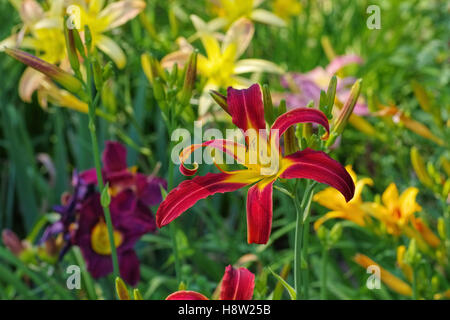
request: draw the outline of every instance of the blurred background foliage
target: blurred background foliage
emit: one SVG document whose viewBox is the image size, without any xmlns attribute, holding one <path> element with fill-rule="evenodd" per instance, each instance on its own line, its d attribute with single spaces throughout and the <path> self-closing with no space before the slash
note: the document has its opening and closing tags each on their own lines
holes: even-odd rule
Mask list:
<svg viewBox="0 0 450 320">
<path fill-rule="evenodd" d="M 377 135 L 366 135 L 350 126 L 345 130 L 339 148 L 333 151 L 333 157 L 344 164 L 351 164 L 358 175 L 372 177 L 374 185 L 364 190 L 363 198 L 370 199 L 383 192 L 391 182 L 395 182 L 400 190 L 415 186 L 419 187 L 418 201 L 434 226 L 448 204 L 438 201 L 434 192 L 421 184 L 413 170 L 410 160 L 410 149 L 415 146 L 427 162 L 436 164 L 436 170 L 441 170 L 440 158 L 449 158 L 450 71 L 449 60 L 449 10 L 447 1 L 375 1 L 381 7 L 381 29 L 368 30 L 366 8 L 374 1 L 302 1 L 301 13 L 290 19 L 285 29 L 256 23 L 255 36 L 244 57 L 271 60 L 288 71 L 306 72 L 317 66 L 326 66 L 330 61 L 325 50 L 328 44 L 336 56 L 354 52 L 363 58 L 364 65 L 352 67 L 350 74 L 363 79 L 362 95 L 366 98 L 371 111 L 376 112 L 379 105 L 393 105 L 410 117 L 422 123 L 445 143 L 440 145 L 417 134 L 392 120 L 372 115 L 365 118 L 375 127 Z M 63 192 L 69 190 L 72 171 L 93 167 L 87 124 L 87 115 L 49 105 L 45 111 L 34 99 L 32 104 L 23 103 L 17 95 L 18 82 L 24 66 L 3 54 L 0 58 L 0 128 L 0 229 L 12 229 L 21 237 L 34 241 L 37 237 L 32 228 L 52 220 L 51 209 Z M 102 149 L 105 140 L 118 140 L 127 144 L 129 165 L 137 165 L 142 172 L 151 173 L 157 163 L 161 163 L 160 175 L 167 177 L 168 163 L 167 152 L 169 141 L 152 89 L 142 70 L 140 59 L 141 53 L 148 52 L 158 59 L 177 49 L 175 41 L 180 36 L 189 37 L 195 32 L 188 15 L 194 13 L 208 22 L 212 12 L 204 1 L 174 1 L 147 1 L 145 12 L 114 32 L 113 36 L 127 53 L 127 64 L 124 70 L 116 70 L 112 90 L 115 100 L 101 107 L 116 115 L 116 122 L 99 119 L 99 136 Z M 268 266 L 277 273 L 293 262 L 292 248 L 295 213 L 291 199 L 280 192 L 274 191 L 274 213 L 273 230 L 269 246 L 248 245 L 246 241 L 245 192 L 219 194 L 200 202 L 178 220 L 178 245 L 182 254 L 184 280 L 191 291 L 212 292 L 222 276 L 224 267 L 241 259 L 253 261 L 252 269 L 257 275 L 255 298 L 266 298 L 278 282 L 264 266 Z M 79 251 L 72 250 L 59 265 L 42 263 L 30 267 L 0 244 L 0 299 L 34 299 L 113 298 L 114 284 L 110 276 L 94 283 L 87 273 L 83 272 L 83 290 L 67 291 L 65 269 L 69 264 L 83 264 Z M 396 246 L 407 242 L 404 238 L 395 239 L 387 235 L 377 235 L 343 220 L 344 230 L 342 236 L 330 252 L 328 271 L 328 297 L 340 299 L 364 299 L 403 298 L 390 290 L 368 290 L 365 285 L 366 272 L 351 261 L 355 252 L 362 252 L 395 271 Z M 165 228 L 154 234 L 145 235 L 136 247 L 141 263 L 141 280 L 139 287 L 145 299 L 161 299 L 177 289 L 169 231 Z M 311 298 L 319 298 L 320 243 L 314 231 L 311 236 Z M 0 5 L 0 39 L 6 38 L 21 19 L 8 1 L 1 0 Z M 422 108 L 413 91 L 414 80 L 425 89 L 434 108 L 439 110 L 440 122 Z M 259 83 L 268 83 L 272 91 L 284 91 L 277 75 L 265 75 L 259 79 Z M 313 220 L 325 213 L 326 209 L 314 203 L 312 210 Z M 175 167 L 176 185 L 184 179 Z M 442 278 L 442 289 L 449 286 L 448 278 Z M 262 6 L 270 10 L 273 1 L 265 1 Z M 212 168 L 201 166 L 200 175 Z M 337 220 L 326 223 L 329 229 Z M 286 279 L 292 283 L 292 271 Z M 287 292 L 281 292 L 281 297 L 288 298 Z"/>
</svg>

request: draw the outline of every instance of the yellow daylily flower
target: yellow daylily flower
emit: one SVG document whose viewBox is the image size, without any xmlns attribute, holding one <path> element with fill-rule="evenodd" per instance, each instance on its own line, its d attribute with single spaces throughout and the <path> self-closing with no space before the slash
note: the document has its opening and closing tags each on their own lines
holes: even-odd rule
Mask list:
<svg viewBox="0 0 450 320">
<path fill-rule="evenodd" d="M 414 214 L 422 209 L 420 205 L 416 201 L 416 197 L 419 191 L 417 188 L 412 187 L 408 188 L 399 196 L 395 183 L 391 183 L 382 195 L 381 199 L 382 203 L 367 203 L 363 204 L 363 209 L 378 220 L 383 223 L 386 228 L 387 233 L 396 236 L 403 234 L 412 239 L 415 239 L 419 248 L 425 252 L 429 252 L 429 247 L 436 248 L 440 245 L 440 240 L 423 221 L 422 218 L 416 218 Z"/>
<path fill-rule="evenodd" d="M 198 69 L 198 75 L 207 79 L 199 103 L 199 113 L 201 117 L 207 112 L 213 101 L 209 94 L 209 90 L 217 90 L 220 88 L 226 88 L 230 86 L 237 89 L 246 87 L 251 85 L 251 81 L 239 75 L 246 73 L 264 72 L 283 73 L 282 69 L 272 62 L 260 59 L 239 59 L 246 50 L 252 39 L 254 32 L 254 27 L 252 22 L 246 18 L 242 18 L 238 20 L 232 25 L 224 36 L 222 41 L 217 40 L 215 36 L 207 31 L 201 30 L 205 23 L 195 16 L 191 18 L 200 35 L 200 39 L 207 55 L 199 54 L 197 63 Z M 181 49 L 170 54 L 161 59 L 161 67 L 170 69 L 176 64 L 183 68 L 194 48 L 184 39 L 181 38 L 177 41 Z"/>
<path fill-rule="evenodd" d="M 351 201 L 346 202 L 343 196 L 336 190 L 332 188 L 327 188 L 314 195 L 313 200 L 323 206 L 331 210 L 315 222 L 314 225 L 315 231 L 325 222 L 330 219 L 339 218 L 352 221 L 360 226 L 365 226 L 369 217 L 361 207 L 362 201 L 361 193 L 365 185 L 373 185 L 373 181 L 369 178 L 365 178 L 358 180 L 356 174 L 353 170 L 351 165 L 347 165 L 346 169 L 351 176 L 355 184 L 355 194 Z"/>
<path fill-rule="evenodd" d="M 110 3 L 104 8 L 105 0 L 74 0 L 73 4 L 79 4 L 81 16 L 80 17 L 80 26 L 82 30 L 87 24 L 91 31 L 93 44 L 110 57 L 116 64 L 119 68 L 123 68 L 126 63 L 126 57 L 119 45 L 110 38 L 104 35 L 104 33 L 120 26 L 137 16 L 146 6 L 145 2 L 141 0 L 124 0 Z"/>
<path fill-rule="evenodd" d="M 79 28 L 82 38 L 84 26 L 88 25 L 91 31 L 93 44 L 111 58 L 120 69 L 126 65 L 126 56 L 118 44 L 108 37 L 104 33 L 122 25 L 140 13 L 145 7 L 145 2 L 141 0 L 124 0 L 112 2 L 105 6 L 105 0 L 51 0 L 48 7 L 43 7 L 35 0 L 16 0 L 11 3 L 19 12 L 22 21 L 22 25 L 18 32 L 0 42 L 0 48 L 2 52 L 5 48 L 18 48 L 32 50 L 35 56 L 45 61 L 57 66 L 66 71 L 70 70 L 67 54 L 64 33 L 64 14 L 74 15 L 74 26 Z M 46 77 L 27 67 L 20 80 L 19 89 L 19 95 L 24 102 L 31 102 L 33 92 L 42 90 L 39 101 L 46 103 L 47 99 L 42 97 L 50 97 L 49 101 L 59 101 L 67 107 L 84 112 L 84 103 L 68 92 L 53 86 L 49 89 L 48 81 L 42 81 Z"/>
<path fill-rule="evenodd" d="M 285 26 L 285 22 L 278 16 L 264 9 L 258 8 L 265 0 L 217 0 L 215 1 L 211 1 L 212 5 L 212 10 L 218 17 L 210 22 L 210 26 L 224 27 L 228 27 L 241 18 L 246 18 L 254 21 L 276 26 Z"/>
<path fill-rule="evenodd" d="M 301 3 L 297 0 L 275 0 L 272 5 L 274 13 L 279 17 L 285 20 L 287 20 L 292 17 L 299 15 L 302 9 L 302 7 Z"/>
<path fill-rule="evenodd" d="M 356 263 L 364 268 L 368 268 L 370 266 L 378 266 L 380 273 L 380 280 L 388 287 L 395 292 L 405 296 L 412 296 L 412 290 L 411 286 L 388 271 L 380 266 L 374 261 L 365 255 L 359 253 L 354 256 L 353 259 Z"/>
<path fill-rule="evenodd" d="M 367 204 L 366 209 L 376 218 L 385 224 L 388 233 L 397 236 L 403 233 L 404 227 L 408 225 L 414 213 L 421 210 L 420 205 L 415 200 L 419 191 L 417 188 L 411 187 L 407 189 L 399 196 L 395 183 L 391 183 L 382 195 L 381 199 L 383 204 L 375 203 Z"/>
</svg>

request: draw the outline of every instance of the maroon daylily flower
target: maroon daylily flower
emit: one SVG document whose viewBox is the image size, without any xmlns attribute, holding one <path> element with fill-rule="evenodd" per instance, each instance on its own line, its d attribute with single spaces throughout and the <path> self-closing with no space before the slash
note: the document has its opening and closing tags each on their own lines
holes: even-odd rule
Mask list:
<svg viewBox="0 0 450 320">
<path fill-rule="evenodd" d="M 75 234 L 74 243 L 79 246 L 86 261 L 87 268 L 93 277 L 97 278 L 105 276 L 113 271 L 111 255 L 111 249 L 108 236 L 108 232 L 104 217 L 103 209 L 100 203 L 100 197 L 99 193 L 95 193 L 88 198 L 83 204 L 79 212 L 78 228 Z M 139 261 L 137 256 L 133 248 L 138 239 L 145 233 L 153 230 L 155 226 L 140 217 L 148 213 L 144 212 L 146 211 L 132 214 L 126 211 L 111 210 L 111 217 L 114 230 L 114 239 L 117 249 L 120 273 L 121 277 L 131 285 L 136 285 L 140 278 Z"/>
<path fill-rule="evenodd" d="M 255 275 L 245 268 L 235 269 L 230 265 L 226 267 L 224 276 L 221 282 L 221 286 L 219 300 L 251 300 L 253 295 L 255 280 Z M 173 293 L 166 298 L 166 300 L 210 300 L 206 297 L 198 292 L 184 290 Z"/>
<path fill-rule="evenodd" d="M 128 205 L 132 208 L 136 205 L 130 202 L 139 201 L 148 206 L 153 206 L 159 204 L 162 200 L 162 196 L 160 190 L 160 185 L 167 189 L 167 184 L 165 180 L 161 178 L 152 175 L 148 176 L 136 172 L 134 167 L 130 169 L 127 167 L 126 156 L 126 148 L 120 143 L 107 140 L 105 149 L 102 155 L 102 162 L 104 167 L 102 170 L 102 175 L 105 182 L 109 183 L 109 185 L 112 196 L 118 196 L 122 198 L 123 202 L 129 201 Z M 97 184 L 97 177 L 95 167 L 81 173 L 80 176 L 87 184 Z M 132 200 L 126 196 L 132 194 L 136 197 Z"/>
<path fill-rule="evenodd" d="M 128 169 L 126 161 L 126 148 L 118 142 L 108 141 L 102 156 L 103 166 L 102 174 L 104 179 L 108 183 L 111 196 L 110 210 L 114 231 L 114 237 L 118 253 L 120 271 L 122 278 L 133 286 L 139 281 L 139 262 L 133 247 L 142 235 L 156 230 L 155 220 L 149 206 L 156 205 L 162 201 L 161 186 L 167 187 L 165 180 L 152 175 L 148 176 L 136 172 L 135 168 Z M 72 195 L 66 194 L 63 198 L 63 205 L 55 206 L 54 210 L 61 215 L 61 219 L 46 229 L 41 241 L 45 241 L 49 238 L 61 234 L 66 242 L 64 247 L 60 254 L 61 257 L 73 243 L 79 246 L 86 261 L 88 270 L 94 278 L 105 276 L 113 271 L 108 233 L 104 218 L 104 214 L 100 202 L 100 194 L 94 190 L 97 178 L 95 169 L 90 169 L 79 174 L 74 173 L 73 181 L 74 191 Z"/>
<path fill-rule="evenodd" d="M 202 144 L 192 145 L 184 149 L 180 155 L 181 162 L 180 171 L 186 175 L 194 175 L 197 168 L 192 169 L 186 168 L 184 162 L 195 149 L 208 146 L 217 150 L 233 156 L 241 164 L 248 169 L 228 172 L 224 171 L 215 174 L 211 173 L 184 181 L 169 193 L 159 207 L 156 216 L 157 226 L 161 227 L 169 223 L 195 204 L 198 200 L 203 199 L 213 194 L 233 191 L 246 186 L 252 185 L 248 191 L 247 200 L 247 238 L 249 243 L 266 244 L 270 236 L 272 219 L 272 195 L 273 183 L 279 178 L 289 179 L 294 178 L 306 178 L 330 185 L 342 193 L 348 202 L 354 195 L 354 182 L 343 166 L 323 152 L 306 149 L 287 156 L 282 156 L 279 146 L 279 139 L 288 128 L 298 123 L 312 122 L 323 126 L 329 132 L 328 120 L 322 112 L 309 108 L 300 108 L 294 109 L 278 117 L 267 135 L 261 91 L 259 85 L 256 84 L 245 90 L 238 90 L 228 87 L 227 104 L 233 123 L 246 133 L 254 131 L 259 133 L 246 135 L 246 146 L 227 140 L 211 140 Z M 263 148 L 272 160 L 268 164 L 261 156 Z"/>
</svg>

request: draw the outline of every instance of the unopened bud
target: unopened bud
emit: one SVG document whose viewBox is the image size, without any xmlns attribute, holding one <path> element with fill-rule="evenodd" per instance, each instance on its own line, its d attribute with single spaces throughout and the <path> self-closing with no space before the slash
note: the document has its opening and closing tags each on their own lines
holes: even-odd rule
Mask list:
<svg viewBox="0 0 450 320">
<path fill-rule="evenodd" d="M 271 95 L 269 87 L 266 83 L 262 87 L 263 98 L 265 119 L 269 126 L 270 127 L 271 127 L 276 118 Z"/>
<path fill-rule="evenodd" d="M 187 289 L 186 284 L 182 281 L 181 281 L 178 288 L 179 291 L 182 291 Z"/>
<path fill-rule="evenodd" d="M 336 223 L 331 229 L 329 235 L 330 240 L 330 244 L 333 245 L 339 241 L 342 235 L 343 231 L 343 227 L 341 223 Z"/>
<path fill-rule="evenodd" d="M 164 101 L 166 96 L 164 87 L 162 82 L 160 78 L 156 78 L 153 85 L 154 96 L 155 98 L 158 102 L 163 101 Z"/>
<path fill-rule="evenodd" d="M 165 80 L 165 74 L 161 66 L 157 60 L 153 57 L 150 55 L 146 53 L 145 53 L 141 55 L 141 64 L 144 72 L 148 80 L 152 85 L 154 84 L 154 80 L 159 77 L 163 80 Z"/>
<path fill-rule="evenodd" d="M 229 113 L 227 102 L 227 97 L 223 95 L 217 91 L 213 90 L 212 89 L 209 93 L 214 100 L 222 109 L 228 113 Z"/>
<path fill-rule="evenodd" d="M 329 119 L 331 119 L 332 115 L 332 109 L 334 104 L 336 91 L 337 85 L 337 80 L 336 76 L 333 76 L 330 81 L 329 84 L 326 95 L 327 95 L 327 104 L 323 111 L 328 118 Z"/>
<path fill-rule="evenodd" d="M 419 180 L 426 186 L 431 188 L 433 185 L 433 181 L 431 177 L 430 177 L 428 173 L 423 159 L 420 155 L 418 149 L 415 147 L 413 147 L 410 152 L 411 162 L 414 170 Z"/>
<path fill-rule="evenodd" d="M 445 222 L 444 218 L 440 217 L 439 217 L 437 221 L 437 229 L 439 236 L 442 240 L 445 240 L 446 238 L 446 229 Z"/>
<path fill-rule="evenodd" d="M 140 289 L 135 288 L 133 291 L 134 300 L 143 300 L 143 297 L 139 290 Z"/>
<path fill-rule="evenodd" d="M 109 184 L 107 183 L 104 187 L 101 194 L 101 203 L 102 207 L 108 207 L 110 204 L 111 200 L 111 196 L 109 190 Z"/>
<path fill-rule="evenodd" d="M 74 33 L 79 31 L 75 29 L 76 28 L 72 29 L 67 28 L 67 23 L 64 23 L 64 32 L 65 36 L 66 48 L 69 60 L 71 67 L 74 71 L 78 71 L 80 66 L 75 42 Z"/>
<path fill-rule="evenodd" d="M 86 23 L 85 27 L 84 34 L 86 49 L 87 47 L 88 52 L 90 52 L 92 48 L 92 35 L 89 27 Z"/>
<path fill-rule="evenodd" d="M 93 59 L 93 71 L 94 83 L 97 90 L 98 91 L 100 92 L 102 90 L 103 84 L 103 74 L 99 63 L 97 59 Z"/>
<path fill-rule="evenodd" d="M 190 56 L 186 69 L 183 87 L 181 94 L 180 102 L 183 106 L 188 104 L 192 95 L 192 93 L 195 87 L 195 83 L 197 75 L 197 58 L 198 54 L 195 50 Z"/>
<path fill-rule="evenodd" d="M 284 144 L 285 154 L 286 156 L 294 153 L 298 151 L 299 151 L 299 147 L 295 134 L 295 130 L 293 127 L 289 127 L 284 134 Z"/>
<path fill-rule="evenodd" d="M 328 239 L 329 230 L 323 225 L 319 225 L 321 226 L 317 229 L 317 235 L 320 241 L 324 246 L 327 245 Z"/>
<path fill-rule="evenodd" d="M 405 256 L 405 262 L 410 265 L 413 266 L 417 265 L 420 261 L 420 253 L 418 252 L 416 240 L 415 239 L 411 239 Z"/>
<path fill-rule="evenodd" d="M 114 72 L 113 71 L 113 64 L 110 60 L 105 66 L 103 69 L 102 76 L 102 77 L 104 81 L 108 80 L 112 76 Z"/>
<path fill-rule="evenodd" d="M 123 281 L 120 277 L 117 277 L 115 281 L 116 288 L 116 292 L 119 299 L 120 300 L 130 300 L 129 292 L 127 287 Z"/>
<path fill-rule="evenodd" d="M 25 248 L 22 243 L 22 242 L 18 237 L 12 230 L 6 229 L 2 231 L 2 241 L 6 248 L 7 247 L 15 256 L 19 256 L 25 249 Z"/>
<path fill-rule="evenodd" d="M 442 167 L 446 173 L 449 178 L 450 176 L 450 161 L 446 158 L 444 157 L 446 156 L 441 156 L 440 160 Z"/>
<path fill-rule="evenodd" d="M 49 63 L 35 56 L 23 51 L 16 49 L 12 49 L 6 48 L 5 51 L 8 55 L 40 72 L 46 75 L 52 79 L 60 84 L 69 91 L 73 93 L 81 93 L 82 85 L 81 81 L 69 73 L 63 70 L 55 65 Z"/>
<path fill-rule="evenodd" d="M 351 115 L 352 114 L 358 98 L 360 94 L 361 88 L 362 79 L 358 79 L 354 84 L 351 89 L 350 95 L 342 108 L 338 117 L 334 124 L 330 139 L 328 140 L 327 145 L 330 146 L 334 141 L 343 131 Z"/>
<path fill-rule="evenodd" d="M 412 82 L 412 86 L 414 94 L 418 101 L 421 108 L 426 112 L 430 113 L 432 110 L 430 100 L 426 91 L 422 85 L 418 82 L 414 80 Z"/>
</svg>

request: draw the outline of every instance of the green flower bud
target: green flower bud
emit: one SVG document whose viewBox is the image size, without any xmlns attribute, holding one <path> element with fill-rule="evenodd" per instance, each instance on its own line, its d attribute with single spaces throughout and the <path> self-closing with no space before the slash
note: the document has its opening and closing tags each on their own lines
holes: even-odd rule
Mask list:
<svg viewBox="0 0 450 320">
<path fill-rule="evenodd" d="M 195 87 L 195 83 L 197 75 L 197 58 L 198 54 L 195 50 L 190 56 L 188 63 L 186 67 L 185 75 L 184 79 L 183 88 L 181 92 L 181 95 L 180 102 L 183 106 L 188 104 L 191 98 L 192 94 L 193 91 Z"/>
<path fill-rule="evenodd" d="M 80 64 L 79 61 L 77 53 L 74 35 L 74 33 L 78 31 L 75 29 L 69 29 L 68 30 L 66 21 L 65 20 L 64 27 L 64 34 L 65 36 L 66 48 L 69 60 L 71 67 L 74 71 L 79 71 Z"/>
<path fill-rule="evenodd" d="M 109 206 L 111 201 L 111 197 L 109 191 L 109 184 L 107 183 L 103 189 L 101 195 L 101 203 L 102 207 L 107 207 Z"/>
<path fill-rule="evenodd" d="M 330 137 L 327 142 L 327 146 L 331 146 L 334 142 L 337 137 L 342 133 L 344 129 L 347 124 L 348 120 L 353 112 L 355 106 L 360 94 L 361 88 L 362 79 L 358 79 L 354 84 L 351 89 L 349 97 L 342 108 L 338 117 L 334 124 Z"/>
<path fill-rule="evenodd" d="M 32 55 L 28 53 L 17 49 L 13 49 L 5 48 L 5 53 L 6 53 L 17 60 L 46 75 L 52 79 L 57 82 L 69 91 L 73 93 L 83 94 L 82 89 L 82 82 L 71 74 L 63 70 L 55 65 L 51 64 Z"/>
<path fill-rule="evenodd" d="M 268 85 L 264 84 L 262 87 L 263 98 L 264 106 L 265 119 L 269 126 L 270 128 L 271 126 L 275 120 L 276 116 L 275 117 L 275 112 L 272 101 L 270 90 Z"/>
<path fill-rule="evenodd" d="M 342 235 L 343 231 L 343 227 L 341 223 L 336 223 L 331 229 L 329 234 L 330 244 L 331 245 L 333 245 L 337 243 L 340 239 Z"/>
</svg>

